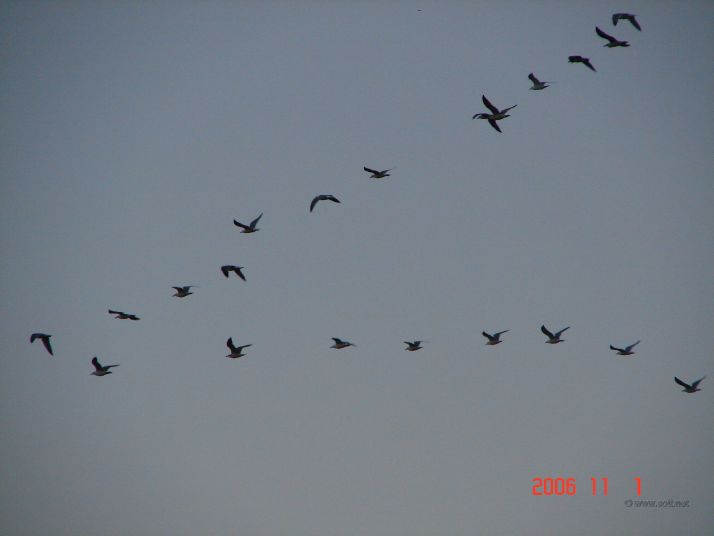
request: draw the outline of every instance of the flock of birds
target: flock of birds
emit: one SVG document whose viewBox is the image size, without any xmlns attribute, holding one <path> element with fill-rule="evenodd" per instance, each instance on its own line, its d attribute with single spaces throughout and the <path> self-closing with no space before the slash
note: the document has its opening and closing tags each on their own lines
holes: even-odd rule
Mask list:
<svg viewBox="0 0 714 536">
<path fill-rule="evenodd" d="M 477 113 L 471 119 L 485 119 L 497 132 L 502 133 L 497 122 L 510 116 L 508 112 L 518 105 L 500 109 L 493 105 L 486 96 L 482 95 L 483 104 L 487 107 L 490 113 Z M 244 350 L 253 344 L 235 345 L 233 338 L 229 337 L 225 343 L 230 352 L 225 357 L 232 359 L 237 359 L 246 355 Z M 608 42 L 604 46 L 609 48 L 630 47 L 629 42 L 618 39 L 606 33 L 596 26 L 595 33 Z M 539 330 L 547 337 L 546 344 L 556 344 L 564 342 L 562 335 L 570 326 L 565 327 L 555 332 L 551 331 L 543 324 Z M 251 234 L 259 231 L 258 224 L 264 213 L 262 213 L 248 224 L 233 220 L 234 225 L 241 229 L 240 233 Z M 111 369 L 120 365 L 102 365 L 96 356 L 90 361 L 95 369 L 91 374 L 99 377 L 112 374 Z M 619 21 L 626 20 L 639 31 L 643 30 L 633 14 L 623 13 L 612 14 L 612 23 L 615 27 Z M 247 281 L 242 266 L 224 265 L 219 268 L 226 279 L 233 273 L 242 280 Z M 33 333 L 30 338 L 30 343 L 40 340 L 48 353 L 54 355 L 50 339 L 52 335 L 43 333 Z M 493 346 L 503 343 L 502 336 L 511 330 L 504 330 L 490 334 L 483 330 L 482 334 L 487 340 L 486 345 Z M 674 381 L 683 388 L 682 392 L 693 393 L 700 391 L 699 385 L 706 376 L 689 384 L 674 376 Z M 340 200 L 332 194 L 320 194 L 313 198 L 308 209 L 312 213 L 319 201 L 329 201 L 340 204 Z M 394 168 L 378 170 L 364 166 L 364 170 L 372 179 L 383 179 L 388 177 Z M 610 345 L 610 349 L 620 356 L 631 356 L 636 353 L 632 350 L 642 341 L 639 340 L 623 348 Z M 530 90 L 545 90 L 552 82 L 540 80 L 531 72 L 528 77 L 532 84 Z M 185 298 L 193 294 L 191 290 L 195 285 L 173 286 L 175 298 Z M 135 314 L 109 309 L 108 313 L 121 320 L 140 321 L 139 317 Z M 581 63 L 594 72 L 596 71 L 589 58 L 578 55 L 568 57 L 569 63 Z M 357 346 L 353 343 L 333 336 L 332 349 L 343 349 Z M 405 350 L 412 352 L 420 350 L 427 341 L 403 341 L 406 346 Z"/>
</svg>

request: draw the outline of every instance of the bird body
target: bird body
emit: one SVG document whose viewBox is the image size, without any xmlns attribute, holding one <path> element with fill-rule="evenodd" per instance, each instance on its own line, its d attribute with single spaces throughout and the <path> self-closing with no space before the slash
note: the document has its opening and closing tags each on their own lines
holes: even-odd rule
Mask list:
<svg viewBox="0 0 714 536">
<path fill-rule="evenodd" d="M 108 311 L 110 315 L 111 314 L 115 315 L 116 320 L 117 319 L 127 320 L 132 320 L 137 321 L 141 319 L 138 316 L 120 311 L 117 311 L 109 309 Z"/>
<path fill-rule="evenodd" d="M 53 350 L 50 343 L 50 338 L 52 335 L 41 333 L 32 333 L 29 341 L 33 344 L 36 339 L 40 339 L 42 341 L 43 345 L 49 354 L 53 357 Z"/>
<path fill-rule="evenodd" d="M 310 212 L 312 212 L 318 202 L 321 201 L 328 200 L 340 204 L 342 202 L 334 196 L 330 194 L 322 194 L 314 197 L 310 205 Z"/>
<path fill-rule="evenodd" d="M 263 214 L 262 212 L 261 214 L 247 225 L 241 223 L 234 219 L 233 221 L 234 225 L 242 229 L 241 232 L 247 234 L 253 233 L 259 230 L 256 226 Z"/>
<path fill-rule="evenodd" d="M 636 352 L 632 351 L 632 350 L 635 346 L 641 342 L 642 341 L 638 341 L 624 348 L 618 348 L 611 345 L 610 344 L 610 349 L 617 352 L 618 355 L 627 356 L 632 355 Z"/>
<path fill-rule="evenodd" d="M 503 330 L 492 335 L 484 331 L 483 330 L 482 335 L 488 339 L 485 345 L 496 345 L 504 341 L 499 340 L 501 335 L 508 332 L 510 330 Z"/>
<path fill-rule="evenodd" d="M 239 346 L 235 346 L 230 336 L 226 343 L 231 353 L 225 356 L 229 358 L 235 359 L 239 358 L 245 355 L 242 350 L 248 347 L 252 346 L 252 344 L 243 345 Z"/>
<path fill-rule="evenodd" d="M 242 271 L 245 268 L 241 266 L 229 265 L 225 265 L 221 267 L 222 274 L 228 279 L 230 272 L 234 272 L 238 277 L 244 281 L 246 281 L 246 278 Z"/>
<path fill-rule="evenodd" d="M 629 43 L 626 41 L 621 41 L 608 34 L 604 32 L 598 27 L 596 27 L 596 34 L 600 37 L 609 41 L 604 46 L 609 48 L 622 47 L 630 47 Z"/>
<path fill-rule="evenodd" d="M 555 344 L 565 341 L 561 338 L 562 332 L 563 334 L 568 328 L 569 330 L 569 326 L 562 329 L 554 334 L 547 329 L 543 324 L 541 328 L 542 333 L 546 335 L 549 339 L 545 342 L 549 344 Z"/>
<path fill-rule="evenodd" d="M 573 55 L 568 58 L 569 63 L 581 63 L 583 64 L 593 71 L 596 72 L 596 70 L 592 64 L 589 59 L 582 56 L 577 55 Z"/>
<path fill-rule="evenodd" d="M 90 374 L 91 375 L 99 376 L 99 377 L 107 375 L 113 373 L 108 369 L 120 366 L 118 365 L 112 365 L 102 366 L 99 362 L 96 356 L 91 361 L 94 367 L 95 367 L 95 371 Z"/>
<path fill-rule="evenodd" d="M 676 377 L 674 377 L 675 382 L 684 388 L 681 392 L 694 393 L 702 390 L 698 388 L 698 386 L 702 380 L 706 378 L 706 376 L 704 376 L 697 380 L 690 385 Z"/>
<path fill-rule="evenodd" d="M 333 348 L 338 349 L 342 349 L 351 346 L 357 346 L 352 343 L 347 341 L 344 341 L 338 338 L 332 337 L 333 342 L 335 343 L 330 347 Z"/>
</svg>

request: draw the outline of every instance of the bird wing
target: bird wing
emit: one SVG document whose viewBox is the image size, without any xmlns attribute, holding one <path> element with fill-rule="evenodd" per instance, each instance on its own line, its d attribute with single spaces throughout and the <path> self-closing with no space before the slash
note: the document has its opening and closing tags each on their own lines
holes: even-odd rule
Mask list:
<svg viewBox="0 0 714 536">
<path fill-rule="evenodd" d="M 676 377 L 674 377 L 675 382 L 681 386 L 687 389 L 690 389 L 692 386 L 689 385 L 678 378 Z"/>
<path fill-rule="evenodd" d="M 535 77 L 533 73 L 530 73 L 528 76 L 529 80 L 530 80 L 535 84 L 537 85 L 540 84 L 540 81 Z"/>
<path fill-rule="evenodd" d="M 332 340 L 337 344 L 343 344 L 341 343 L 345 342 L 338 338 L 332 337 Z"/>
<path fill-rule="evenodd" d="M 321 198 L 321 196 L 317 195 L 319 196 L 314 197 L 310 205 L 310 212 L 312 212 L 314 208 L 317 203 Z"/>
<path fill-rule="evenodd" d="M 244 281 L 246 281 L 245 275 L 243 273 L 241 269 L 241 267 L 233 267 L 234 272 Z"/>
<path fill-rule="evenodd" d="M 542 334 L 543 333 L 550 339 L 554 338 L 554 336 L 543 324 L 541 327 Z"/>
<path fill-rule="evenodd" d="M 239 353 L 244 349 L 253 345 L 251 344 L 245 344 L 247 345 L 242 345 L 237 347 L 237 349 Z"/>
<path fill-rule="evenodd" d="M 588 58 L 583 58 L 582 61 L 588 68 L 595 72 L 596 72 L 596 70 Z"/>
<path fill-rule="evenodd" d="M 513 105 L 513 106 L 506 108 L 505 109 L 500 112 L 504 114 L 506 113 L 510 110 L 516 107 L 518 105 Z"/>
<path fill-rule="evenodd" d="M 44 346 L 50 355 L 53 355 L 53 351 L 50 342 L 49 337 L 42 337 L 42 342 Z"/>
<path fill-rule="evenodd" d="M 239 227 L 245 230 L 249 229 L 249 226 L 246 225 L 241 223 L 234 219 L 233 221 L 234 225 Z"/>
<path fill-rule="evenodd" d="M 624 350 L 620 348 L 614 347 L 613 345 L 609 345 L 610 349 L 614 351 L 623 352 Z"/>
<path fill-rule="evenodd" d="M 327 197 L 326 195 L 326 199 L 337 203 L 341 203 L 339 199 L 332 195 L 328 195 Z"/>
<path fill-rule="evenodd" d="M 226 265 L 221 267 L 221 271 L 226 278 L 228 278 L 229 277 L 229 273 L 232 268 L 231 266 Z"/>
<path fill-rule="evenodd" d="M 565 332 L 565 331 L 569 329 L 569 326 L 562 329 L 555 334 L 556 338 L 560 338 L 561 334 Z"/>
<path fill-rule="evenodd" d="M 96 371 L 100 372 L 104 370 L 100 363 L 99 362 L 97 357 L 95 356 L 91 361 L 96 370 Z"/>
<path fill-rule="evenodd" d="M 633 348 L 641 342 L 639 339 L 638 341 L 626 347 L 626 351 L 631 351 L 632 349 Z"/>
<path fill-rule="evenodd" d="M 363 170 L 373 174 L 378 174 L 379 172 L 375 170 L 368 168 L 365 166 Z"/>
<path fill-rule="evenodd" d="M 484 96 L 486 95 L 482 95 L 482 101 L 487 108 L 494 114 L 496 114 L 500 111 Z"/>
<path fill-rule="evenodd" d="M 619 14 L 613 14 L 612 17 L 612 23 L 615 27 L 617 25 L 618 21 L 621 17 L 621 15 Z"/>
<path fill-rule="evenodd" d="M 34 343 L 35 340 L 40 337 L 40 334 L 34 333 L 32 335 L 31 333 L 30 342 L 33 343 Z"/>
<path fill-rule="evenodd" d="M 696 389 L 699 384 L 702 380 L 706 378 L 706 376 L 703 376 L 703 377 L 699 379 L 692 383 L 692 387 Z"/>
<path fill-rule="evenodd" d="M 638 31 L 642 31 L 642 30 L 639 24 L 634 15 L 631 15 L 628 19 L 631 23 Z"/>
<path fill-rule="evenodd" d="M 109 309 L 108 312 L 110 314 L 118 315 L 122 314 L 122 312 Z"/>
<path fill-rule="evenodd" d="M 607 39 L 610 43 L 614 43 L 618 42 L 615 38 L 609 35 L 604 32 L 598 27 L 596 27 L 596 34 L 602 38 Z"/>
<path fill-rule="evenodd" d="M 250 223 L 250 228 L 253 230 L 261 218 L 263 214 L 262 212 L 261 214 Z"/>
<path fill-rule="evenodd" d="M 490 340 L 490 341 L 495 339 L 495 335 L 491 335 L 484 331 L 483 330 L 482 335 Z"/>
<path fill-rule="evenodd" d="M 226 342 L 227 347 L 232 351 L 232 352 L 236 350 L 236 348 L 233 343 L 232 338 L 233 337 L 229 337 L 229 338 Z"/>
<path fill-rule="evenodd" d="M 178 292 L 180 292 L 184 290 L 184 288 L 182 287 L 173 286 L 172 288 L 176 290 Z"/>
<path fill-rule="evenodd" d="M 497 338 L 501 335 L 510 331 L 511 330 L 505 330 L 498 332 L 493 335 Z"/>
<path fill-rule="evenodd" d="M 496 130 L 499 132 L 502 132 L 496 121 L 493 119 L 488 119 L 489 124 Z"/>
</svg>

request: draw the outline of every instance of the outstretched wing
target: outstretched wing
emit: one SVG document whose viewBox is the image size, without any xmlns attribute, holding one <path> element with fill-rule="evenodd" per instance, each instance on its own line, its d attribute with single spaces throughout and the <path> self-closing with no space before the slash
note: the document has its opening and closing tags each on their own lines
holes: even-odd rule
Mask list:
<svg viewBox="0 0 714 536">
<path fill-rule="evenodd" d="M 639 339 L 638 341 L 626 347 L 626 351 L 630 351 L 641 342 Z"/>
<path fill-rule="evenodd" d="M 616 43 L 617 41 L 615 38 L 604 32 L 598 27 L 596 27 L 596 34 L 602 38 L 606 39 L 607 40 L 611 43 Z"/>
<path fill-rule="evenodd" d="M 250 223 L 250 228 L 254 228 L 262 217 L 263 213 L 262 213 Z"/>
<path fill-rule="evenodd" d="M 678 378 L 676 377 L 674 377 L 675 382 L 681 386 L 687 389 L 690 389 L 692 386 L 689 385 Z"/>
<path fill-rule="evenodd" d="M 502 132 L 496 121 L 493 119 L 488 119 L 489 124 L 496 130 L 500 133 Z"/>
<path fill-rule="evenodd" d="M 246 225 L 241 223 L 234 219 L 233 221 L 234 225 L 241 228 L 245 230 L 248 230 L 249 228 L 250 227 Z"/>
<path fill-rule="evenodd" d="M 584 64 L 590 69 L 595 72 L 596 72 L 596 70 L 588 58 L 583 58 L 582 61 L 583 65 Z"/>
<path fill-rule="evenodd" d="M 229 337 L 229 338 L 226 342 L 227 347 L 231 350 L 231 352 L 235 351 L 236 349 L 236 348 L 233 343 L 232 338 L 233 337 Z"/>
<path fill-rule="evenodd" d="M 233 267 L 233 271 L 244 281 L 246 281 L 245 275 L 243 273 L 240 267 Z"/>
<path fill-rule="evenodd" d="M 225 265 L 221 267 L 221 271 L 226 278 L 230 277 L 229 276 L 230 270 L 231 272 L 232 267 L 227 265 Z"/>
<path fill-rule="evenodd" d="M 93 366 L 95 367 L 96 371 L 100 372 L 103 371 L 103 368 L 99 362 L 97 357 L 95 356 L 91 361 Z"/>
<path fill-rule="evenodd" d="M 696 389 L 699 384 L 702 380 L 706 378 L 706 376 L 703 376 L 703 377 L 699 379 L 692 383 L 692 387 Z"/>
<path fill-rule="evenodd" d="M 542 324 L 541 329 L 542 333 L 544 334 L 550 339 L 554 338 L 554 335 L 543 325 Z"/>
<path fill-rule="evenodd" d="M 499 112 L 499 110 L 484 96 L 486 95 L 482 95 L 482 101 L 487 108 L 494 114 L 500 113 Z"/>
<path fill-rule="evenodd" d="M 569 329 L 569 326 L 562 329 L 555 334 L 556 338 L 560 338 L 561 334 L 565 332 L 565 331 Z"/>
<path fill-rule="evenodd" d="M 634 15 L 630 15 L 632 16 L 627 17 L 628 19 L 631 23 L 638 31 L 642 31 L 642 30 L 639 24 Z"/>
<path fill-rule="evenodd" d="M 531 80 L 533 84 L 538 85 L 540 84 L 540 81 L 535 77 L 533 73 L 530 73 L 528 76 L 529 80 Z"/>
<path fill-rule="evenodd" d="M 364 171 L 374 174 L 378 174 L 379 172 L 373 169 L 367 168 L 366 166 L 362 169 L 364 169 Z"/>
</svg>

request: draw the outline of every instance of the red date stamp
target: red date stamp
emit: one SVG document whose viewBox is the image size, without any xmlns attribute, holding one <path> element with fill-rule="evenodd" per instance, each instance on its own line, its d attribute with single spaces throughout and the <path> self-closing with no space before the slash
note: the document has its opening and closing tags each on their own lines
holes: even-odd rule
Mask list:
<svg viewBox="0 0 714 536">
<path fill-rule="evenodd" d="M 532 495 L 537 496 L 572 496 L 577 494 L 577 483 L 576 478 L 572 477 L 568 478 L 558 477 L 554 478 L 548 477 L 536 477 L 532 479 Z M 593 496 L 599 495 L 608 496 L 609 485 L 608 478 L 604 476 L 600 478 L 590 477 L 590 489 Z M 637 496 L 641 496 L 642 484 L 640 477 L 634 477 Z"/>
</svg>

